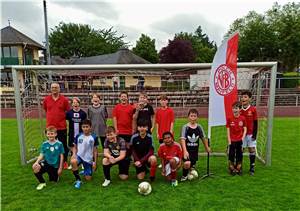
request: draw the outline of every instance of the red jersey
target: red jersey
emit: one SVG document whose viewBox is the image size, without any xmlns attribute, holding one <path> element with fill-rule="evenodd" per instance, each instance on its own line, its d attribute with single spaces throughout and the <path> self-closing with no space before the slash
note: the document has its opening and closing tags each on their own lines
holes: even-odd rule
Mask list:
<svg viewBox="0 0 300 211">
<path fill-rule="evenodd" d="M 242 108 L 240 114 L 246 118 L 247 128 L 247 135 L 249 135 L 253 134 L 254 120 L 257 120 L 257 114 L 256 107 L 251 105 L 249 105 L 247 109 Z"/>
<path fill-rule="evenodd" d="M 49 95 L 45 97 L 43 103 L 44 110 L 46 111 L 46 127 L 51 126 L 55 126 L 57 130 L 63 130 L 67 128 L 66 125 L 66 112 L 71 109 L 67 98 L 62 95 L 59 95 L 58 99 L 56 100 L 53 99 L 52 95 Z"/>
<path fill-rule="evenodd" d="M 115 118 L 116 116 L 118 133 L 124 135 L 131 135 L 132 133 L 132 124 L 134 111 L 135 109 L 133 105 L 127 104 L 125 105 L 121 104 L 117 104 L 114 108 L 112 113 Z"/>
<path fill-rule="evenodd" d="M 178 143 L 174 142 L 175 143 L 170 146 L 165 145 L 164 143 L 160 145 L 158 152 L 158 156 L 165 161 L 167 161 L 174 157 L 179 157 L 177 158 L 182 159 L 182 151 L 181 147 Z"/>
<path fill-rule="evenodd" d="M 166 109 L 160 108 L 159 107 L 156 111 L 156 120 L 155 120 L 158 125 L 158 131 L 159 139 L 162 139 L 162 136 L 164 132 L 169 132 L 171 128 L 171 123 L 174 123 L 174 112 L 172 108 L 167 107 Z"/>
<path fill-rule="evenodd" d="M 234 142 L 241 141 L 243 136 L 244 128 L 245 126 L 246 128 L 246 121 L 245 117 L 240 115 L 239 117 L 232 117 L 228 119 L 227 120 L 226 127 L 229 128 L 230 132 L 230 138 L 232 142 Z"/>
</svg>

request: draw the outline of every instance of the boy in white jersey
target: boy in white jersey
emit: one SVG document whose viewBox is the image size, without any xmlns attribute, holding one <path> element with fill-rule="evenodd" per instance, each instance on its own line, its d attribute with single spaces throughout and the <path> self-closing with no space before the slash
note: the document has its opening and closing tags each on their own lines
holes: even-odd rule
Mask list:
<svg viewBox="0 0 300 211">
<path fill-rule="evenodd" d="M 71 157 L 72 170 L 76 180 L 74 186 L 79 189 L 82 183 L 79 174 L 78 170 L 78 166 L 83 163 L 84 171 L 84 175 L 86 180 L 91 180 L 92 176 L 93 169 L 97 168 L 96 167 L 97 157 L 97 148 L 99 144 L 97 137 L 93 134 L 91 134 L 91 121 L 89 120 L 84 120 L 82 123 L 82 129 L 83 133 L 78 134 L 75 139 L 74 143 L 73 152 L 72 159 Z"/>
</svg>

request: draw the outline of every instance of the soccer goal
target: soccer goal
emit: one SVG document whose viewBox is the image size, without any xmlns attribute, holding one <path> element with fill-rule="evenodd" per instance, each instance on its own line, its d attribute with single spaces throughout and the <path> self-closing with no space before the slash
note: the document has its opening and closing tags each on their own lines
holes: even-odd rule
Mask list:
<svg viewBox="0 0 300 211">
<path fill-rule="evenodd" d="M 45 113 L 42 107 L 43 98 L 50 93 L 50 85 L 52 81 L 59 83 L 62 94 L 69 98 L 76 97 L 81 98 L 81 107 L 85 110 L 90 103 L 91 93 L 99 93 L 102 97 L 102 102 L 108 109 L 110 117 L 112 108 L 118 101 L 119 91 L 127 91 L 129 95 L 129 102 L 135 104 L 138 100 L 139 91 L 145 91 L 148 95 L 150 104 L 155 108 L 159 106 L 159 94 L 166 94 L 169 99 L 169 106 L 174 109 L 176 120 L 174 129 L 176 140 L 180 137 L 181 128 L 187 121 L 187 113 L 190 108 L 196 108 L 200 114 L 199 122 L 204 128 L 207 134 L 207 126 L 209 95 L 209 82 L 211 63 L 198 64 L 143 64 L 109 65 L 54 65 L 32 66 L 12 66 L 14 86 L 16 111 L 17 115 L 21 162 L 25 164 L 35 159 L 39 153 L 39 146 L 45 138 Z M 238 63 L 237 85 L 239 97 L 242 91 L 249 90 L 253 93 L 252 104 L 257 107 L 259 118 L 257 141 L 257 158 L 267 165 L 271 165 L 272 132 L 277 66 L 277 62 L 261 62 L 259 63 Z M 214 152 L 210 155 L 226 156 L 227 139 L 225 126 L 212 127 L 211 136 L 211 147 Z M 201 147 L 201 155 L 206 155 Z"/>
</svg>

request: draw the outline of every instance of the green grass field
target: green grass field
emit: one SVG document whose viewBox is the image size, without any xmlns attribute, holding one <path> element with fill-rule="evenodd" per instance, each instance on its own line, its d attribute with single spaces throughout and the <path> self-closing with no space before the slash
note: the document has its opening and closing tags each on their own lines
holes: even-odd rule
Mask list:
<svg viewBox="0 0 300 211">
<path fill-rule="evenodd" d="M 47 187 L 41 191 L 36 191 L 37 180 L 32 173 L 31 165 L 21 166 L 20 161 L 16 120 L 1 120 L 2 127 L 1 134 L 1 209 L 6 210 L 121 210 L 241 210 L 300 210 L 300 144 L 299 140 L 300 118 L 275 118 L 274 125 L 272 160 L 272 167 L 266 167 L 258 162 L 255 176 L 251 177 L 246 173 L 242 176 L 229 176 L 226 169 L 227 162 L 225 157 L 212 157 L 211 162 L 211 170 L 215 175 L 215 177 L 203 180 L 197 180 L 181 183 L 176 188 L 172 187 L 157 173 L 157 180 L 152 184 L 153 189 L 152 193 L 146 197 L 137 194 L 137 186 L 139 182 L 135 177 L 135 170 L 131 166 L 129 181 L 120 181 L 117 177 L 117 167 L 112 167 L 112 184 L 107 188 L 102 188 L 103 176 L 101 165 L 97 170 L 91 182 L 85 182 L 80 190 L 74 189 L 73 184 L 74 179 L 70 170 L 65 170 L 58 184 L 47 183 Z M 197 167 L 200 175 L 206 174 L 206 158 L 201 157 Z M 244 158 L 244 168 L 248 170 L 248 158 Z M 177 132 L 181 126 L 176 124 Z"/>
</svg>

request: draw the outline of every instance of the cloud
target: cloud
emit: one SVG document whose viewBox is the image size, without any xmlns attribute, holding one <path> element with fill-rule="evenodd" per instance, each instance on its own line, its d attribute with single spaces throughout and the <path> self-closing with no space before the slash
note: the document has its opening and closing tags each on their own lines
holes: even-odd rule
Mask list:
<svg viewBox="0 0 300 211">
<path fill-rule="evenodd" d="M 92 1 L 78 1 L 70 0 L 67 0 L 63 1 L 54 1 L 52 2 L 59 6 L 73 8 L 79 10 L 86 11 L 84 12 L 90 13 L 98 17 L 108 18 L 109 19 L 113 20 L 117 20 L 119 16 L 119 15 L 116 9 L 111 4 L 107 2 L 97 1 L 96 0 Z"/>
<path fill-rule="evenodd" d="M 9 1 L 5 1 L 1 3 L 1 28 L 8 26 L 8 19 L 12 20 L 11 21 L 11 26 L 15 28 L 28 36 L 33 39 L 42 44 L 44 33 L 44 19 L 42 7 L 42 2 L 37 2 Z"/>
<path fill-rule="evenodd" d="M 207 20 L 202 16 L 199 14 L 180 14 L 173 16 L 166 19 L 155 22 L 150 25 L 153 30 L 155 30 L 159 31 L 168 35 L 169 39 L 173 39 L 174 35 L 177 33 L 183 32 L 187 32 L 191 33 L 194 32 L 199 25 L 202 27 L 203 33 L 205 33 L 209 36 L 210 40 L 214 41 L 219 44 L 221 43 L 222 37 L 225 32 L 225 28 L 220 25 L 214 23 Z"/>
</svg>

